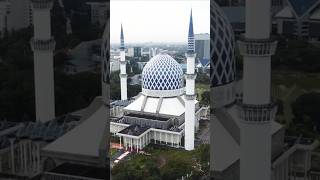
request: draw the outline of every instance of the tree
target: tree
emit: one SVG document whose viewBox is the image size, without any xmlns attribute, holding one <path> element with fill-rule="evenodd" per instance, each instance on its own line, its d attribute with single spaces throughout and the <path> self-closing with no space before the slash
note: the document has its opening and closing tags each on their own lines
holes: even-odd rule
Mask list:
<svg viewBox="0 0 320 180">
<path fill-rule="evenodd" d="M 201 102 L 200 100 L 201 104 L 208 105 L 210 104 L 210 91 L 204 91 L 201 96 Z"/>
<path fill-rule="evenodd" d="M 128 85 L 128 97 L 131 98 L 129 97 L 133 97 L 137 95 L 138 95 L 138 92 L 139 94 L 142 90 L 141 89 L 141 85 Z"/>
<path fill-rule="evenodd" d="M 206 74 L 199 73 L 198 75 L 197 73 L 196 83 L 198 83 L 209 84 L 210 82 L 209 76 Z"/>
<path fill-rule="evenodd" d="M 319 56 L 320 58 L 320 48 L 315 46 L 312 44 L 304 40 L 298 39 L 292 39 L 280 38 L 278 43 L 279 45 L 276 53 L 273 57 L 272 64 L 273 67 L 283 67 L 306 72 L 319 72 L 320 70 L 320 63 L 318 59 Z"/>
<path fill-rule="evenodd" d="M 316 130 L 320 133 L 320 113 L 319 109 L 320 105 L 320 93 L 312 92 L 313 93 L 304 94 L 297 98 L 297 100 L 291 104 L 292 110 L 294 117 L 293 121 L 295 125 L 299 124 L 304 126 L 303 127 L 307 130 L 311 131 Z"/>
<path fill-rule="evenodd" d="M 167 163 L 161 170 L 161 175 L 162 179 L 171 180 L 175 180 L 181 178 L 181 177 L 186 175 L 186 174 L 191 172 L 192 168 L 190 165 L 190 161 L 179 156 L 178 157 L 171 159 Z"/>
</svg>

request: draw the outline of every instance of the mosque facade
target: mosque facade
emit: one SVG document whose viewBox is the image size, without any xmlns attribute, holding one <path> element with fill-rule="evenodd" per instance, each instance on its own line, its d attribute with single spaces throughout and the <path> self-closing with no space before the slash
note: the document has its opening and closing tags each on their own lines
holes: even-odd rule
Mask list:
<svg viewBox="0 0 320 180">
<path fill-rule="evenodd" d="M 186 54 L 187 64 L 187 71 L 185 74 L 178 62 L 169 55 L 164 52 L 158 54 L 151 58 L 142 71 L 142 92 L 137 95 L 132 102 L 128 103 L 122 107 L 122 112 L 120 116 L 112 118 L 110 124 L 110 133 L 118 137 L 121 145 L 128 150 L 141 150 L 150 143 L 165 145 L 178 148 L 183 148 L 187 150 L 194 150 L 194 134 L 199 128 L 199 121 L 203 115 L 203 111 L 195 97 L 195 58 L 193 25 L 192 12 L 191 12 L 189 24 L 188 39 L 188 46 Z M 123 31 L 121 28 L 121 45 L 120 49 L 124 49 Z M 121 81 L 121 91 L 126 90 L 122 85 Z M 121 72 L 120 77 L 123 77 Z M 122 92 L 120 94 L 127 94 Z"/>
</svg>

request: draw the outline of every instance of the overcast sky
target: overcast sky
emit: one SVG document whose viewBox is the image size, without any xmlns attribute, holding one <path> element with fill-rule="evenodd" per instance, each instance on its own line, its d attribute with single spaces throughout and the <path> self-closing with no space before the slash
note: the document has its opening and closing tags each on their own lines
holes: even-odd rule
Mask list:
<svg viewBox="0 0 320 180">
<path fill-rule="evenodd" d="M 110 33 L 111 43 L 120 43 L 120 27 L 122 22 L 124 30 L 125 43 L 159 42 L 186 42 L 189 22 L 190 11 L 192 7 L 193 12 L 194 32 L 197 33 L 210 33 L 210 0 L 111 0 L 110 5 Z"/>
</svg>

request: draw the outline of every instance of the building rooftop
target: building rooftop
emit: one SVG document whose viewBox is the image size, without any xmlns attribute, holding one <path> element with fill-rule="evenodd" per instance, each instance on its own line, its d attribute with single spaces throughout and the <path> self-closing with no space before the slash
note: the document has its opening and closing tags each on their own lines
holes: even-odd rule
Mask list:
<svg viewBox="0 0 320 180">
<path fill-rule="evenodd" d="M 304 14 L 312 7 L 317 3 L 319 3 L 319 0 L 288 0 L 288 1 L 291 5 L 296 14 L 300 17 L 301 16 Z"/>
<path fill-rule="evenodd" d="M 88 108 L 88 110 L 85 114 L 80 121 L 80 124 L 73 129 L 56 140 L 43 148 L 43 151 L 47 152 L 48 154 L 53 153 L 64 153 L 76 155 L 83 156 L 98 158 L 100 157 L 101 143 L 105 137 L 105 130 L 107 126 L 107 112 L 106 108 L 103 104 L 101 97 L 97 97 L 91 104 Z"/>
<path fill-rule="evenodd" d="M 110 103 L 111 107 L 118 106 L 126 106 L 128 105 L 133 101 L 129 100 L 115 100 L 117 101 L 113 101 Z"/>
<path fill-rule="evenodd" d="M 125 117 L 133 117 L 140 118 L 149 119 L 161 121 L 168 121 L 170 118 L 158 116 L 145 114 L 129 113 L 130 114 L 126 114 Z"/>
<path fill-rule="evenodd" d="M 65 163 L 61 165 L 50 171 L 49 170 L 50 175 L 51 173 L 55 174 L 68 175 L 85 178 L 103 179 L 107 179 L 108 175 L 107 174 L 106 168 L 102 167 L 96 167 L 83 165 L 77 164 Z"/>
<path fill-rule="evenodd" d="M 134 101 L 126 107 L 124 109 L 125 111 L 145 113 L 151 113 L 164 115 L 175 116 L 181 116 L 185 111 L 185 102 L 186 100 L 184 95 L 174 97 L 166 98 L 152 97 L 141 94 L 141 95 L 137 97 L 135 101 Z M 195 100 L 195 104 L 199 104 L 197 100 Z"/>
<path fill-rule="evenodd" d="M 117 133 L 124 134 L 125 134 L 133 136 L 138 136 L 142 134 L 148 130 L 149 129 L 151 128 L 149 127 L 142 127 L 137 125 L 134 125 L 130 126 L 124 129 Z"/>
<path fill-rule="evenodd" d="M 213 169 L 216 171 L 222 171 L 226 169 L 234 163 L 239 160 L 240 156 L 240 150 L 239 139 L 240 135 L 236 128 L 239 128 L 241 124 L 240 123 L 241 121 L 237 115 L 237 107 L 234 105 L 224 110 L 223 116 L 216 114 L 215 118 L 212 119 L 212 122 L 209 130 L 213 133 L 211 143 L 213 143 L 213 147 L 218 147 L 213 150 L 214 154 L 213 159 L 214 163 L 213 164 Z M 282 129 L 282 125 L 272 120 L 271 126 L 271 130 L 270 134 L 272 135 L 276 133 Z M 232 132 L 229 131 L 232 130 Z"/>
</svg>

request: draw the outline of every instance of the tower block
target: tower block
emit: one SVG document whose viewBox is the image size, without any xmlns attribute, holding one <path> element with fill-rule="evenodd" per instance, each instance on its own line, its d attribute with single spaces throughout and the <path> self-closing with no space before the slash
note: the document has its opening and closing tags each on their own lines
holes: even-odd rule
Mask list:
<svg viewBox="0 0 320 180">
<path fill-rule="evenodd" d="M 33 11 L 34 32 L 34 36 L 31 40 L 31 46 L 34 53 L 34 67 L 35 89 L 36 121 L 46 122 L 55 118 L 55 107 L 54 84 L 53 54 L 55 47 L 55 41 L 51 34 L 51 23 L 50 10 L 53 5 L 53 0 L 31 0 Z"/>
<path fill-rule="evenodd" d="M 196 76 L 195 71 L 195 56 L 196 58 L 195 49 L 195 42 L 193 29 L 193 25 L 192 10 L 191 12 L 189 25 L 188 42 L 188 47 L 186 55 L 187 61 L 187 71 L 185 76 L 186 80 L 186 92 L 185 97 L 186 95 L 185 110 L 185 150 L 192 150 L 194 149 L 195 129 L 195 80 Z"/>
<path fill-rule="evenodd" d="M 121 35 L 120 39 L 121 43 L 120 44 L 120 76 L 121 94 L 121 100 L 127 100 L 127 80 L 126 65 L 125 52 L 124 39 L 123 28 L 121 24 Z"/>
<path fill-rule="evenodd" d="M 271 100 L 271 56 L 275 53 L 277 42 L 270 39 L 271 23 L 271 4 L 270 0 L 261 1 L 251 0 L 246 0 L 246 30 L 245 37 L 239 41 L 239 47 L 241 55 L 244 57 L 243 78 L 243 102 L 239 104 L 239 115 L 241 119 L 241 137 L 240 144 L 241 148 L 240 153 L 240 180 L 247 180 L 256 179 L 263 180 L 271 180 L 271 122 L 274 120 L 276 112 L 276 106 Z"/>
</svg>

